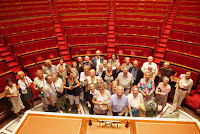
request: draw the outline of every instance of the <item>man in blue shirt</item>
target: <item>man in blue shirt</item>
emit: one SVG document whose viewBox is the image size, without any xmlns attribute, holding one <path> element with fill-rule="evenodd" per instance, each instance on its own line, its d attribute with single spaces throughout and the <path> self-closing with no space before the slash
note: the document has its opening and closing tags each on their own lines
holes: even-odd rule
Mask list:
<svg viewBox="0 0 200 134">
<path fill-rule="evenodd" d="M 131 113 L 132 114 L 129 104 L 127 96 L 123 94 L 124 90 L 125 89 L 121 86 L 118 86 L 117 89 L 117 93 L 112 95 L 110 99 L 109 110 L 111 116 L 124 116 L 126 111 L 128 110 L 126 109 L 129 109 L 129 113 Z"/>
</svg>

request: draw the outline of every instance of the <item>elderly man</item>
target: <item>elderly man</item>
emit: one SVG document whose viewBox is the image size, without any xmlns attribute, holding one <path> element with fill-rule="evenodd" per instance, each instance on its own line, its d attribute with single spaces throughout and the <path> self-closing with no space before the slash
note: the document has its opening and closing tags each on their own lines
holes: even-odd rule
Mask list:
<svg viewBox="0 0 200 134">
<path fill-rule="evenodd" d="M 123 68 L 123 72 L 119 73 L 118 78 L 117 76 L 117 81 L 119 81 L 119 85 L 123 86 L 124 88 L 124 94 L 127 95 L 128 95 L 130 90 L 133 85 L 134 81 L 133 76 L 129 71 L 128 73 L 128 69 L 129 68 L 125 67 Z"/>
<path fill-rule="evenodd" d="M 148 57 L 148 62 L 143 63 L 143 64 L 141 69 L 143 73 L 146 71 L 148 71 L 148 67 L 151 65 L 153 67 L 153 71 L 156 75 L 158 71 L 157 68 L 157 64 L 153 62 L 153 57 L 151 56 Z"/>
<path fill-rule="evenodd" d="M 158 75 L 161 81 L 165 76 L 169 78 L 172 76 L 170 75 L 174 75 L 172 79 L 172 82 L 177 74 L 176 71 L 175 71 L 169 67 L 170 63 L 169 62 L 165 62 L 163 66 L 164 67 L 160 67 L 158 73 Z"/>
<path fill-rule="evenodd" d="M 143 96 L 140 92 L 139 94 L 139 88 L 137 85 L 133 86 L 131 90 L 133 91 L 128 95 L 128 100 L 130 105 L 131 113 L 128 113 L 131 115 L 132 112 L 133 117 L 138 117 L 140 106 L 139 106 L 142 102 L 143 104 Z"/>
<path fill-rule="evenodd" d="M 109 108 L 110 117 L 111 116 L 124 116 L 126 111 L 127 111 L 128 108 L 130 113 L 131 111 L 129 105 L 128 99 L 126 95 L 125 97 L 124 93 L 123 95 L 124 89 L 122 86 L 117 86 L 117 93 L 112 95 L 110 99 Z"/>
<path fill-rule="evenodd" d="M 172 108 L 173 109 L 169 112 L 172 113 L 177 109 L 181 109 L 181 104 L 184 98 L 186 98 L 190 92 L 193 85 L 193 80 L 191 78 L 191 71 L 187 71 L 186 74 L 182 74 L 180 75 L 180 79 L 178 83 L 177 81 L 176 88 L 176 89 L 173 102 Z"/>
<path fill-rule="evenodd" d="M 133 67 L 130 68 L 129 71 L 133 76 L 134 81 L 133 85 L 137 85 L 142 77 L 143 77 L 143 73 L 139 67 L 138 68 L 139 62 L 136 60 L 134 60 L 133 63 Z"/>
<path fill-rule="evenodd" d="M 90 61 L 90 57 L 89 56 L 85 56 L 83 64 L 89 66 L 90 68 L 94 68 L 94 64 Z"/>
<path fill-rule="evenodd" d="M 53 73 L 57 73 L 57 69 L 55 65 L 52 65 L 51 59 L 50 61 L 49 59 L 45 61 L 45 62 L 47 66 L 46 70 L 47 74 L 51 75 Z"/>
<path fill-rule="evenodd" d="M 100 56 L 101 53 L 98 49 L 96 52 L 96 56 L 92 58 L 91 62 L 93 63 L 96 68 L 97 70 L 98 68 L 100 63 L 103 63 L 104 58 Z"/>
<path fill-rule="evenodd" d="M 124 62 L 121 66 L 121 68 L 127 67 L 129 69 L 134 66 L 130 63 L 130 58 L 129 57 L 125 57 L 125 64 Z"/>
<path fill-rule="evenodd" d="M 66 63 L 64 63 L 64 58 L 62 56 L 61 58 L 58 65 L 57 66 L 57 72 L 60 65 L 61 66 L 63 67 L 64 70 L 65 68 Z"/>
<path fill-rule="evenodd" d="M 57 99 L 56 92 L 56 91 L 52 82 L 52 76 L 48 75 L 45 77 L 46 83 L 43 88 L 44 95 L 45 101 L 46 105 L 47 103 L 48 111 L 51 112 L 55 112 L 57 111 L 56 106 Z"/>
</svg>

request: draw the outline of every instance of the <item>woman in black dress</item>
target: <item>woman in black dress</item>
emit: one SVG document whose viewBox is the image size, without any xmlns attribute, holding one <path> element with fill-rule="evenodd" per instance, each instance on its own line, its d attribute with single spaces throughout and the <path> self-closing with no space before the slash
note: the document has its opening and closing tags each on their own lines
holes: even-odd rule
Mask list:
<svg viewBox="0 0 200 134">
<path fill-rule="evenodd" d="M 81 91 L 80 86 L 80 84 L 77 78 L 74 77 L 73 72 L 68 72 L 67 75 L 68 77 L 64 80 L 64 84 L 63 86 L 65 90 L 66 88 L 66 93 L 68 97 L 70 102 L 70 106 L 69 110 L 70 112 L 73 106 L 75 100 L 75 104 L 77 105 L 78 112 L 80 112 L 79 103 L 79 95 Z"/>
</svg>

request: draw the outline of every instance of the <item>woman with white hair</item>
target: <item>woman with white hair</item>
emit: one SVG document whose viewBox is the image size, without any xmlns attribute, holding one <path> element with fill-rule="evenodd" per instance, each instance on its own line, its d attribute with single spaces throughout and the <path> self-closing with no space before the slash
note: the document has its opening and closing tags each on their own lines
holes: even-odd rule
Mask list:
<svg viewBox="0 0 200 134">
<path fill-rule="evenodd" d="M 96 75 L 101 77 L 103 72 L 103 64 L 101 63 L 100 62 L 99 67 L 96 71 Z"/>
<path fill-rule="evenodd" d="M 150 101 L 154 91 L 155 90 L 155 86 L 154 82 L 150 77 L 150 72 L 148 71 L 147 70 L 144 74 L 144 78 L 143 78 L 139 81 L 138 85 L 140 89 L 140 93 L 142 94 L 144 99 L 144 103 L 147 104 L 148 101 Z"/>
<path fill-rule="evenodd" d="M 167 77 L 163 77 L 163 82 L 160 82 L 156 89 L 155 93 L 157 96 L 155 98 L 156 106 L 154 110 L 155 112 L 157 109 L 159 104 L 160 105 L 162 106 L 161 112 L 160 110 L 160 114 L 161 114 L 165 106 L 166 106 L 168 94 L 170 92 L 171 88 L 172 87 L 168 84 L 169 82 L 169 78 Z"/>
<path fill-rule="evenodd" d="M 18 80 L 18 84 L 21 89 L 21 92 L 24 99 L 29 104 L 30 108 L 33 108 L 34 106 L 34 95 L 30 87 L 31 87 L 31 86 L 33 82 L 28 76 L 25 76 L 23 71 L 19 71 L 17 74 L 17 75 L 20 79 Z"/>
<path fill-rule="evenodd" d="M 97 82 L 97 78 L 96 80 L 97 76 L 95 76 L 96 72 L 94 69 L 91 69 L 90 71 L 90 75 L 91 76 L 87 77 L 86 86 L 85 84 L 86 88 L 90 89 L 89 88 L 89 84 L 91 83 L 96 84 Z"/>
</svg>

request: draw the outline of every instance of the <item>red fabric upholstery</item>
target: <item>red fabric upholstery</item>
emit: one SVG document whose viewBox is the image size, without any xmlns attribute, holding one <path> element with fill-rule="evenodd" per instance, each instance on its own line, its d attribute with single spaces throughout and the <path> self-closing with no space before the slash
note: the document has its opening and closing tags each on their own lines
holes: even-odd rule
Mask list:
<svg viewBox="0 0 200 134">
<path fill-rule="evenodd" d="M 149 48 L 138 47 L 130 46 L 116 46 L 116 54 L 122 54 L 129 55 L 138 56 L 142 56 L 147 57 L 152 55 L 153 49 Z"/>
<path fill-rule="evenodd" d="M 185 104 L 193 108 L 193 109 L 197 109 L 199 107 L 200 103 L 200 94 L 196 93 L 191 96 L 189 94 L 188 96 L 185 100 Z"/>
<path fill-rule="evenodd" d="M 167 52 L 165 58 L 165 60 L 180 64 L 190 67 L 200 70 L 200 59 L 198 58 L 191 57 L 184 55 L 174 53 L 170 52 Z"/>
<path fill-rule="evenodd" d="M 1 59 L 0 60 L 0 74 L 1 74 L 8 71 L 7 64 L 6 66 L 6 61 Z"/>
<path fill-rule="evenodd" d="M 14 72 L 10 71 L 6 72 L 5 73 L 0 75 L 0 82 L 1 80 L 0 88 L 0 92 L 3 92 L 6 86 L 7 86 L 6 79 L 7 78 L 12 78 L 14 83 L 16 83 L 15 75 Z"/>
</svg>

